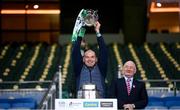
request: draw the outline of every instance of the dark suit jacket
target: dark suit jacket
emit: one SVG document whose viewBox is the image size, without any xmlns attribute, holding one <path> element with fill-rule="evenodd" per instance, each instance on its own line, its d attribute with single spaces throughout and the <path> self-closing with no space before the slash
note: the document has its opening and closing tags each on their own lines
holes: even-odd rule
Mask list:
<svg viewBox="0 0 180 110">
<path fill-rule="evenodd" d="M 127 89 L 126 85 L 125 78 L 121 78 L 116 80 L 112 83 L 110 90 L 110 93 L 111 97 L 116 98 L 117 98 L 118 102 L 118 107 L 119 109 L 123 109 L 123 105 L 126 104 L 133 104 L 135 105 L 135 109 L 142 109 L 146 107 L 148 103 L 148 97 L 144 82 L 136 81 L 138 80 L 133 79 L 133 82 L 130 95 L 128 97 Z"/>
</svg>

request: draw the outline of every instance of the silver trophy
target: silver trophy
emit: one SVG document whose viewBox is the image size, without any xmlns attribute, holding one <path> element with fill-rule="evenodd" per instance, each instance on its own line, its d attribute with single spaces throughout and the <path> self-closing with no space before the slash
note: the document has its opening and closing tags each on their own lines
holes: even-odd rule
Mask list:
<svg viewBox="0 0 180 110">
<path fill-rule="evenodd" d="M 97 10 L 96 11 L 91 9 L 86 9 L 85 12 L 85 14 L 83 18 L 84 18 L 84 22 L 86 26 L 90 27 L 96 25 L 94 24 L 98 21 L 98 17 Z"/>
<path fill-rule="evenodd" d="M 95 25 L 96 21 L 98 21 L 98 17 L 97 10 L 96 11 L 91 9 L 81 9 L 81 10 L 78 15 L 76 19 L 75 25 L 73 29 L 72 39 L 71 37 L 72 41 L 76 41 L 77 39 L 78 33 L 82 26 L 86 26 L 90 27 Z"/>
</svg>

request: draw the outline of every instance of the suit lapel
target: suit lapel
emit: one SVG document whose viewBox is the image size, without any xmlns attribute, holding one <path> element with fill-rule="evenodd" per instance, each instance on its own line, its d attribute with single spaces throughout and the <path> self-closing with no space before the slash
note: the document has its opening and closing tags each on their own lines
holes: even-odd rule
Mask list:
<svg viewBox="0 0 180 110">
<path fill-rule="evenodd" d="M 124 77 L 122 81 L 123 81 L 122 85 L 123 83 L 123 88 L 125 92 L 126 96 L 128 96 L 127 87 L 126 82 Z"/>
<path fill-rule="evenodd" d="M 135 79 L 133 79 L 133 81 L 130 94 L 131 95 L 133 96 L 136 88 L 136 84 L 137 86 Z"/>
</svg>

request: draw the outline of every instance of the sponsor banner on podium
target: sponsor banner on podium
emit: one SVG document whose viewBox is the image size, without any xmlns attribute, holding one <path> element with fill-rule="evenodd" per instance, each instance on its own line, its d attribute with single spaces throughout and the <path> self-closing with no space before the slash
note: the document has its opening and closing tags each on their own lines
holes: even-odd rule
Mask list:
<svg viewBox="0 0 180 110">
<path fill-rule="evenodd" d="M 117 99 L 55 99 L 55 110 L 93 110 L 91 109 L 96 110 L 117 110 Z"/>
</svg>

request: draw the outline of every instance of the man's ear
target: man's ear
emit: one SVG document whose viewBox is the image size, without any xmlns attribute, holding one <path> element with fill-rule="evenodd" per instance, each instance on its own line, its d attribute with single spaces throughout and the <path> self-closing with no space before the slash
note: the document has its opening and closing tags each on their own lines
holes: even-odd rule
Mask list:
<svg viewBox="0 0 180 110">
<path fill-rule="evenodd" d="M 124 74 L 124 66 L 122 69 L 122 74 Z"/>
<path fill-rule="evenodd" d="M 85 62 L 84 55 L 83 57 L 83 62 Z"/>
<path fill-rule="evenodd" d="M 99 61 L 98 60 L 98 58 L 96 56 L 95 62 Z"/>
<path fill-rule="evenodd" d="M 134 74 L 135 74 L 137 70 L 136 65 L 134 69 Z"/>
</svg>

